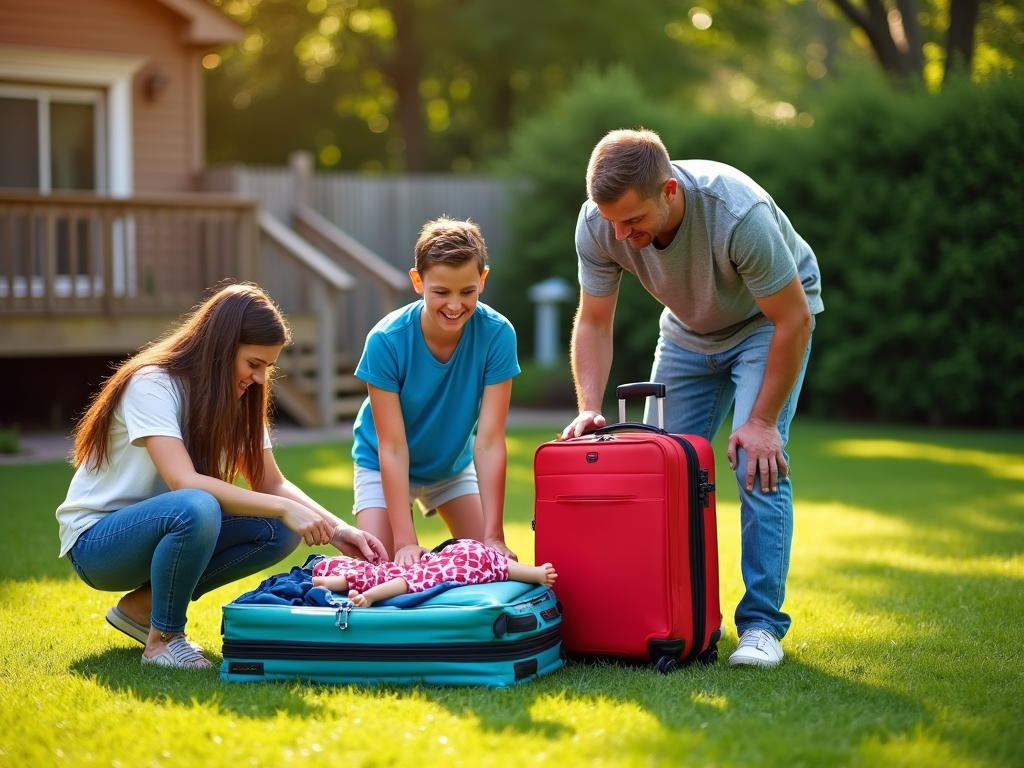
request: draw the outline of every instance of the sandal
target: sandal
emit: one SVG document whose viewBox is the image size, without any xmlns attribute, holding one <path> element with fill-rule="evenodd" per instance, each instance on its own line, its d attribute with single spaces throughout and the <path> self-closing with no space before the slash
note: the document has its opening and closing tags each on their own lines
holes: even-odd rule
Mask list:
<svg viewBox="0 0 1024 768">
<path fill-rule="evenodd" d="M 167 650 L 153 657 L 146 657 L 143 653 L 142 658 L 142 664 L 151 664 L 176 668 L 204 668 L 212 666 L 202 655 L 195 651 L 183 635 L 177 635 L 166 643 Z"/>
<path fill-rule="evenodd" d="M 143 625 L 133 620 L 115 606 L 109 609 L 105 617 L 107 622 L 116 629 L 144 645 L 147 643 L 150 629 L 149 625 Z M 186 640 L 194 651 L 200 654 L 205 654 L 205 650 L 199 644 Z"/>
</svg>

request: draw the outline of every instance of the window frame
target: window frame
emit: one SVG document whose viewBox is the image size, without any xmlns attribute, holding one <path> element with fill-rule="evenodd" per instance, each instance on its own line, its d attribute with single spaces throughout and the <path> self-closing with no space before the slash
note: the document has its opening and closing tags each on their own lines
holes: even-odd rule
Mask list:
<svg viewBox="0 0 1024 768">
<path fill-rule="evenodd" d="M 132 87 L 134 76 L 148 60 L 144 57 L 110 53 L 104 54 L 56 49 L 24 47 L 0 44 L 0 79 L 5 87 L 40 91 L 78 93 L 90 90 L 99 91 L 102 97 L 100 106 L 95 113 L 102 122 L 102 131 L 97 131 L 98 140 L 103 145 L 97 153 L 96 176 L 97 191 L 116 197 L 130 197 L 134 189 L 133 168 Z M 49 143 L 47 139 L 45 167 L 49 167 Z"/>
</svg>

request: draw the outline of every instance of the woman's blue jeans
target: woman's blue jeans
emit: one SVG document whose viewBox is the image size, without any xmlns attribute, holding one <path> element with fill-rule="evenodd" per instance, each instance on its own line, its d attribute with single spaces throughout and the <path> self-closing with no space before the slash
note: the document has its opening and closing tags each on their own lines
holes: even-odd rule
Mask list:
<svg viewBox="0 0 1024 768">
<path fill-rule="evenodd" d="M 760 390 L 766 366 L 769 345 L 774 333 L 774 326 L 768 323 L 729 351 L 710 355 L 686 351 L 660 337 L 657 345 L 651 380 L 666 383 L 665 428 L 671 433 L 701 435 L 710 441 L 716 434 L 734 404 L 733 431 L 747 421 Z M 756 480 L 753 491 L 746 491 L 747 453 L 740 448 L 735 473 L 740 494 L 741 532 L 741 568 L 745 592 L 736 609 L 735 620 L 739 635 L 750 629 L 766 629 L 781 640 L 791 625 L 790 616 L 782 611 L 789 568 L 794 518 L 791 480 L 779 477 L 777 492 L 762 492 Z M 778 427 L 784 448 L 788 441 L 789 432 L 810 353 L 810 340 L 798 379 L 779 416 Z M 649 402 L 644 421 L 652 422 Z"/>
<path fill-rule="evenodd" d="M 81 535 L 68 554 L 71 563 L 82 580 L 93 588 L 109 591 L 131 591 L 150 582 L 152 593 L 151 626 L 162 632 L 175 633 L 184 632 L 188 602 L 212 590 L 273 565 L 295 550 L 301 539 L 278 519 L 223 514 L 218 501 L 206 491 L 187 489 L 162 494 L 107 515 Z"/>
</svg>

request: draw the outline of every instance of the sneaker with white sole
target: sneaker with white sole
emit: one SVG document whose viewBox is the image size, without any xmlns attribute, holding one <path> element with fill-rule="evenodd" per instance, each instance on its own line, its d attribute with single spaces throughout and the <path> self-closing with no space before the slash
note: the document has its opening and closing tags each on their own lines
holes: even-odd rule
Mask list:
<svg viewBox="0 0 1024 768">
<path fill-rule="evenodd" d="M 150 626 L 137 623 L 115 606 L 109 609 L 105 616 L 106 620 L 111 626 L 144 645 L 147 644 Z M 205 649 L 197 643 L 186 638 L 187 643 L 198 653 L 205 655 Z"/>
<path fill-rule="evenodd" d="M 740 639 L 738 648 L 731 655 L 729 661 L 730 667 L 743 666 L 772 667 L 776 666 L 783 660 L 784 652 L 778 640 L 769 631 L 762 629 L 752 629 L 744 632 Z"/>
<path fill-rule="evenodd" d="M 183 635 L 178 635 L 167 641 L 165 651 L 153 657 L 142 656 L 142 663 L 178 668 L 208 668 L 212 666 L 206 658 L 195 651 Z"/>
</svg>

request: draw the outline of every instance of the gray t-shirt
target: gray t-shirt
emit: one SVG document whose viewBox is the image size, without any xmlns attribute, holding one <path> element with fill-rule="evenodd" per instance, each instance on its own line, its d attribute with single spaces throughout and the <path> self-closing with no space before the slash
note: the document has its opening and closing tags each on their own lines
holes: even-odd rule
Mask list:
<svg viewBox="0 0 1024 768">
<path fill-rule="evenodd" d="M 613 225 L 602 218 L 595 204 L 588 200 L 582 207 L 575 232 L 580 284 L 585 293 L 602 298 L 616 292 L 623 269 L 636 275 L 649 293 L 665 306 L 660 322 L 662 336 L 682 348 L 707 355 L 727 351 L 768 322 L 754 299 L 773 295 L 799 275 L 812 315 L 824 311 L 820 295 L 820 276 L 815 255 L 771 197 L 748 176 L 725 164 L 700 160 L 673 161 L 673 169 L 685 199 L 685 216 L 672 242 L 663 251 L 652 244 L 639 250 L 615 238 Z"/>
</svg>

